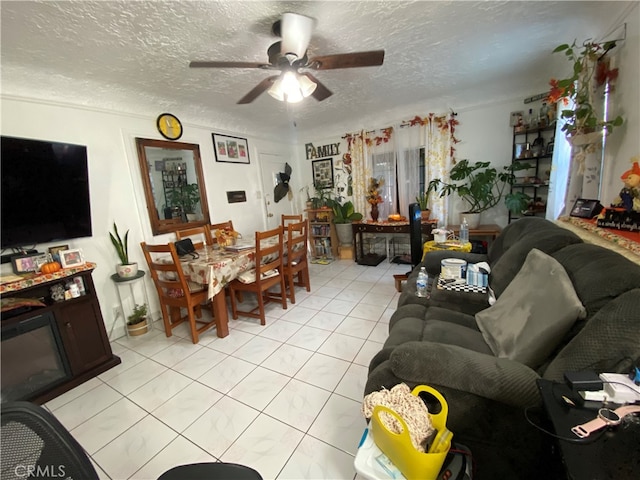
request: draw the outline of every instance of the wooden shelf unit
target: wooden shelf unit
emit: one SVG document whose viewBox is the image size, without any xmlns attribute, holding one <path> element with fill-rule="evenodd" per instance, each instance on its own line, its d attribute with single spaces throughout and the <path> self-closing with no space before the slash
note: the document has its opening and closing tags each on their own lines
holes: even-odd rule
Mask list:
<svg viewBox="0 0 640 480">
<path fill-rule="evenodd" d="M 309 209 L 305 210 L 309 223 L 309 238 L 312 260 L 332 260 L 338 257 L 338 246 L 339 244 L 335 227 L 332 210 L 328 208 L 322 208 L 320 209 Z"/>
</svg>

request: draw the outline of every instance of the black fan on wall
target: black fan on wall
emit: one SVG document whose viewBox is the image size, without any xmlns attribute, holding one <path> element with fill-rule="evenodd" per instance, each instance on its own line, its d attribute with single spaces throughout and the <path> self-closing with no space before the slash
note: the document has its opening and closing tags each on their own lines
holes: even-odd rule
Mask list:
<svg viewBox="0 0 640 480">
<path fill-rule="evenodd" d="M 190 68 L 256 68 L 268 70 L 280 70 L 281 74 L 268 77 L 263 80 L 247 94 L 236 103 L 249 104 L 265 91 L 278 100 L 294 103 L 312 95 L 316 100 L 321 101 L 331 96 L 332 92 L 307 70 L 323 70 L 375 66 L 383 65 L 384 58 L 384 50 L 379 50 L 320 56 L 308 58 L 307 51 L 315 21 L 309 17 L 293 13 L 285 13 L 273 26 L 273 33 L 281 37 L 281 41 L 272 44 L 268 49 L 268 63 L 250 62 L 206 61 L 190 61 Z"/>
</svg>

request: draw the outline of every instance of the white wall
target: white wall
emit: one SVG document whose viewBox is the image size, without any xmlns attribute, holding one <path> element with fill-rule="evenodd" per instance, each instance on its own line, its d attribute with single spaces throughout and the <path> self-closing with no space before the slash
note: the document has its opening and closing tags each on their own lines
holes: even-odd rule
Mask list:
<svg viewBox="0 0 640 480">
<path fill-rule="evenodd" d="M 619 77 L 615 84 L 615 91 L 612 95 L 611 102 L 611 113 L 610 118 L 614 118 L 618 114 L 623 116 L 625 123 L 614 131 L 608 138 L 605 153 L 604 171 L 601 202 L 604 206 L 608 206 L 618 194 L 623 185 L 620 175 L 631 167 L 630 158 L 640 155 L 640 3 L 636 2 L 635 7 L 623 20 L 627 23 L 627 33 L 626 40 L 617 45 L 617 67 L 619 67 Z M 613 38 L 618 38 L 622 30 L 618 30 Z"/>
<path fill-rule="evenodd" d="M 114 322 L 113 307 L 118 305 L 115 287 L 110 279 L 118 259 L 108 235 L 115 220 L 122 234 L 128 228 L 130 257 L 146 270 L 146 264 L 139 245 L 141 241 L 159 243 L 173 240 L 173 235 L 153 236 L 146 211 L 146 203 L 135 145 L 135 137 L 162 139 L 156 129 L 155 118 L 62 105 L 5 96 L 2 100 L 2 135 L 14 136 L 87 145 L 90 189 L 93 237 L 68 241 L 71 248 L 82 248 L 86 260 L 97 263 L 93 276 L 107 329 L 112 339 L 123 334 L 123 321 Z M 237 231 L 250 233 L 264 228 L 264 205 L 259 163 L 260 153 L 277 153 L 289 158 L 292 151 L 291 146 L 277 142 L 248 137 L 251 164 L 245 165 L 215 162 L 211 132 L 234 135 L 215 126 L 192 125 L 187 118 L 181 118 L 184 128 L 182 142 L 199 144 L 211 221 L 215 223 L 232 218 Z M 231 190 L 246 190 L 247 203 L 227 204 L 226 192 Z M 147 277 L 147 288 L 154 312 L 159 312 L 156 293 L 151 281 Z M 62 243 L 37 245 L 38 251 L 46 251 L 49 246 Z M 4 264 L 1 271 L 11 271 L 11 265 Z"/>
</svg>

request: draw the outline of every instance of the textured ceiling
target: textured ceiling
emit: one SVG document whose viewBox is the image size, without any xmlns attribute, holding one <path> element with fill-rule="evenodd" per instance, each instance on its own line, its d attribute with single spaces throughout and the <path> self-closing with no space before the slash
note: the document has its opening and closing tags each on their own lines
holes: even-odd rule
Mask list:
<svg viewBox="0 0 640 480">
<path fill-rule="evenodd" d="M 67 102 L 129 112 L 155 115 L 169 110 L 194 122 L 262 136 L 299 134 L 338 125 L 358 126 L 381 115 L 394 120 L 393 112 L 418 104 L 454 109 L 508 98 L 525 97 L 545 89 L 549 77 L 566 74 L 566 61 L 550 52 L 560 43 L 608 35 L 621 21 L 631 2 L 557 2 L 369 1 L 305 2 L 263 1 L 81 1 L 1 2 L 1 76 L 3 93 Z M 335 94 L 321 103 L 311 98 L 293 106 L 278 102 L 265 93 L 249 105 L 236 105 L 237 101 L 272 72 L 256 69 L 188 69 L 189 60 L 210 60 L 267 62 L 267 47 L 277 40 L 271 33 L 271 24 L 287 11 L 311 16 L 317 20 L 308 56 L 385 49 L 384 66 L 323 71 L 313 73 Z"/>
</svg>

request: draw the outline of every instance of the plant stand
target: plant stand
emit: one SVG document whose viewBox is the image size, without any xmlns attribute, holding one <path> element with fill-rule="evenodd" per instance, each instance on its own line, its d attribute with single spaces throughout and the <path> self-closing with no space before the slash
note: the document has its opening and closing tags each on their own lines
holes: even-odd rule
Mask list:
<svg viewBox="0 0 640 480">
<path fill-rule="evenodd" d="M 110 276 L 115 285 L 119 302 L 119 309 L 114 320 L 117 320 L 117 316 L 121 316 L 127 337 L 132 336 L 142 335 L 148 332 L 153 327 L 153 323 L 150 313 L 147 319 L 147 323 L 143 324 L 147 331 L 142 332 L 142 328 L 134 331 L 137 333 L 131 333 L 127 325 L 127 316 L 132 313 L 135 305 L 143 303 L 149 306 L 149 302 L 144 277 L 146 272 L 139 269 L 135 277 L 127 278 L 123 278 L 116 274 Z M 132 326 L 135 328 L 141 327 L 142 324 Z"/>
</svg>

